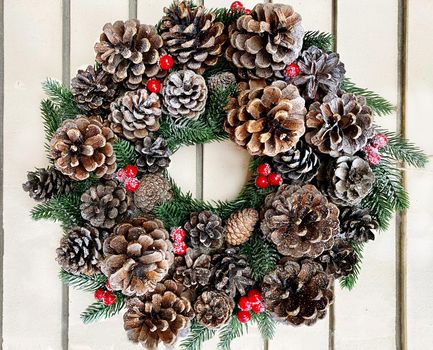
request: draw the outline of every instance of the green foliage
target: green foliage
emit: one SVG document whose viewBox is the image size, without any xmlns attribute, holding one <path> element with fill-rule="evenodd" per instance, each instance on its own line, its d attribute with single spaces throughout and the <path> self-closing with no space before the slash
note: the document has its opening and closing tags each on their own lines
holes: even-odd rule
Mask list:
<svg viewBox="0 0 433 350">
<path fill-rule="evenodd" d="M 50 101 L 58 108 L 60 123 L 64 120 L 70 118 L 74 118 L 81 113 L 75 102 L 72 94 L 69 88 L 68 88 L 57 81 L 52 79 L 47 79 L 43 84 L 43 89 L 47 95 Z"/>
<path fill-rule="evenodd" d="M 241 323 L 234 314 L 231 319 L 227 324 L 223 326 L 219 332 L 219 336 L 218 349 L 221 350 L 231 350 L 230 346 L 233 340 L 241 336 L 248 331 L 248 327 L 246 323 Z"/>
<path fill-rule="evenodd" d="M 134 144 L 126 140 L 122 139 L 118 139 L 113 145 L 114 151 L 116 155 L 116 160 L 117 166 L 118 168 L 122 168 L 129 164 L 135 164 L 137 159 L 137 155 L 135 151 Z"/>
<path fill-rule="evenodd" d="M 90 292 L 97 290 L 96 289 L 104 287 L 107 280 L 106 276 L 102 274 L 95 274 L 90 276 L 83 274 L 78 274 L 78 275 L 70 273 L 62 269 L 59 274 L 59 278 L 61 279 L 63 283 L 68 285 L 76 289 L 85 291 Z"/>
<path fill-rule="evenodd" d="M 229 71 L 232 71 L 233 68 L 229 62 L 222 56 L 218 59 L 218 60 L 217 64 L 208 68 L 203 74 L 204 79 L 208 79 L 212 76 L 218 73 Z"/>
<path fill-rule="evenodd" d="M 315 46 L 325 51 L 330 51 L 333 49 L 333 45 L 334 39 L 332 34 L 331 33 L 316 31 L 307 31 L 305 34 L 303 44 L 303 50 L 307 49 L 311 46 Z"/>
<path fill-rule="evenodd" d="M 54 104 L 51 100 L 46 99 L 41 101 L 41 107 L 40 105 L 41 114 L 43 121 L 44 128 L 46 140 L 48 143 L 60 125 L 61 121 L 59 116 L 60 110 L 59 112 L 59 107 Z"/>
<path fill-rule="evenodd" d="M 233 23 L 237 21 L 237 19 L 244 13 L 241 11 L 236 11 L 229 8 L 214 8 L 207 11 L 213 13 L 214 13 L 216 21 L 224 23 L 225 27 L 226 27 Z"/>
<path fill-rule="evenodd" d="M 201 350 L 203 342 L 204 342 L 210 339 L 215 335 L 216 331 L 198 323 L 195 319 L 191 323 L 188 336 L 180 343 L 180 348 L 183 350 Z"/>
<path fill-rule="evenodd" d="M 363 255 L 364 244 L 363 243 L 359 243 L 351 242 L 352 245 L 355 253 L 357 257 L 357 261 L 355 265 L 352 273 L 346 276 L 341 277 L 339 281 L 340 281 L 340 284 L 341 288 L 352 290 L 355 285 L 359 277 Z"/>
<path fill-rule="evenodd" d="M 94 302 L 90 305 L 81 313 L 80 317 L 84 324 L 88 324 L 97 321 L 101 319 L 106 319 L 111 317 L 119 313 L 125 306 L 125 297 L 122 293 L 118 292 L 113 292 L 116 297 L 114 304 L 107 306 L 101 301 Z"/>
<path fill-rule="evenodd" d="M 261 334 L 263 339 L 267 340 L 271 340 L 274 337 L 276 328 L 276 322 L 274 318 L 272 316 L 269 311 L 265 310 L 265 311 L 259 314 L 257 314 L 253 312 L 251 314 L 253 323 L 257 324 L 259 330 Z"/>
</svg>

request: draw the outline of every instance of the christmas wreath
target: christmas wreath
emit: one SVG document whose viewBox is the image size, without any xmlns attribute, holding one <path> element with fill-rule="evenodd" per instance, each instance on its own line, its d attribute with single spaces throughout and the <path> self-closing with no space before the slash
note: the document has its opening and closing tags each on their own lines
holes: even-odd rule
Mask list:
<svg viewBox="0 0 433 350">
<path fill-rule="evenodd" d="M 69 88 L 53 80 L 46 81 L 44 85 L 48 98 L 40 103 L 51 166 L 29 172 L 23 188 L 30 196 L 40 202 L 32 211 L 32 218 L 59 220 L 64 231 L 57 253 L 61 279 L 73 287 L 92 292 L 97 300 L 81 314 L 86 323 L 124 311 L 124 327 L 129 339 L 151 349 L 162 343 L 171 346 L 180 336 L 182 349 L 199 349 L 202 342 L 219 333 L 221 349 L 229 349 L 231 340 L 245 332 L 248 321 L 256 323 L 264 338 L 272 338 L 276 321 L 291 325 L 311 325 L 325 316 L 328 306 L 334 301 L 333 288 L 336 278 L 343 288 L 352 288 L 359 273 L 364 245 L 375 237 L 375 229 L 387 229 L 393 212 L 407 208 L 408 197 L 401 182 L 400 162 L 422 168 L 428 159 L 415 145 L 373 124 L 373 116 L 392 113 L 393 106 L 378 95 L 351 82 L 338 53 L 332 51 L 332 35 L 323 32 L 304 31 L 299 14 L 288 4 L 258 4 L 250 11 L 237 1 L 229 8 L 207 9 L 187 1 L 175 1 L 156 26 L 141 24 L 137 19 L 106 24 L 95 47 L 96 64 L 78 71 Z M 228 138 L 251 154 L 251 178 L 234 201 L 208 202 L 196 199 L 181 190 L 169 175 L 170 156 L 181 147 L 223 140 Z"/>
</svg>

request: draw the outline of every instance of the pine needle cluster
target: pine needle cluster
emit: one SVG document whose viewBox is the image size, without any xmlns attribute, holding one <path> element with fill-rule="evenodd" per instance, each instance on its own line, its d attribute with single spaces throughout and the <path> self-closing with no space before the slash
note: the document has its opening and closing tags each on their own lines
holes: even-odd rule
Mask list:
<svg viewBox="0 0 433 350">
<path fill-rule="evenodd" d="M 353 269 L 352 273 L 346 276 L 341 277 L 339 281 L 340 283 L 341 288 L 352 290 L 355 285 L 359 277 L 360 272 L 361 268 L 361 264 L 363 259 L 363 254 L 364 244 L 362 243 L 357 243 L 352 241 L 351 243 L 357 258 L 357 261 L 353 268 Z"/>
<path fill-rule="evenodd" d="M 330 33 L 318 31 L 307 31 L 305 34 L 303 41 L 303 50 L 305 50 L 312 46 L 314 46 L 319 48 L 326 52 L 331 51 L 333 47 L 334 39 L 333 35 Z"/>
</svg>

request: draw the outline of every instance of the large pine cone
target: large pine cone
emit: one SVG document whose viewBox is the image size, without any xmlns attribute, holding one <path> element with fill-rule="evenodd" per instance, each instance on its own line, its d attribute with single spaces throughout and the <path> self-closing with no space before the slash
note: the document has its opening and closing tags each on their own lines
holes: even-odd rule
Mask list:
<svg viewBox="0 0 433 350">
<path fill-rule="evenodd" d="M 324 272 L 320 264 L 309 259 L 304 259 L 299 262 L 293 261 L 287 258 L 283 258 L 279 263 L 275 269 L 264 277 L 262 285 L 262 291 L 265 307 L 281 321 L 285 321 L 293 325 L 312 325 L 319 319 L 323 319 L 326 315 L 326 310 L 329 305 L 333 303 L 333 293 L 331 288 L 333 281 L 332 277 Z"/>
<path fill-rule="evenodd" d="M 208 90 L 204 78 L 190 70 L 179 70 L 171 73 L 165 80 L 161 91 L 163 98 L 163 106 L 164 112 L 175 118 L 185 118 L 194 120 L 198 119 L 204 110 L 208 94 Z"/>
<path fill-rule="evenodd" d="M 258 212 L 254 209 L 248 208 L 241 211 L 232 214 L 227 221 L 224 229 L 225 239 L 228 244 L 235 246 L 240 245 L 246 242 L 250 237 L 253 234 L 254 228 L 258 220 Z"/>
<path fill-rule="evenodd" d="M 346 276 L 353 272 L 355 266 L 357 262 L 357 256 L 353 249 L 352 245 L 348 242 L 344 240 L 340 239 L 336 239 L 335 243 L 332 249 L 324 252 L 322 255 L 317 258 L 317 261 L 321 263 L 325 271 L 329 274 L 334 275 L 335 278 Z"/>
<path fill-rule="evenodd" d="M 112 76 L 100 68 L 95 68 L 89 65 L 86 70 L 78 70 L 77 74 L 71 81 L 71 91 L 78 106 L 84 113 L 88 113 L 100 115 L 107 115 L 110 111 L 110 103 L 114 100 L 117 93 L 117 84 L 112 81 Z"/>
<path fill-rule="evenodd" d="M 103 243 L 108 234 L 106 231 L 96 229 L 96 228 L 89 226 L 84 227 L 75 227 L 63 236 L 60 242 L 60 247 L 56 250 L 57 254 L 56 260 L 65 271 L 75 274 L 83 273 L 84 274 L 91 275 L 99 271 L 99 266 L 104 256 L 103 253 Z"/>
<path fill-rule="evenodd" d="M 145 174 L 140 180 L 140 185 L 138 189 L 134 192 L 134 202 L 135 206 L 145 213 L 151 213 L 157 205 L 167 201 L 171 200 L 173 196 L 170 183 L 160 174 Z"/>
<path fill-rule="evenodd" d="M 212 269 L 213 280 L 213 284 L 216 289 L 225 293 L 232 298 L 239 294 L 244 295 L 255 283 L 251 276 L 251 270 L 244 256 L 240 254 L 238 247 L 226 248 L 223 252 L 216 254 L 212 257 L 213 271 Z"/>
<path fill-rule="evenodd" d="M 326 199 L 317 188 L 312 185 L 306 185 L 302 187 L 295 185 L 282 185 L 276 192 L 269 194 L 266 198 L 264 203 L 263 218 L 261 225 L 261 229 L 266 238 L 274 243 L 279 253 L 296 259 L 305 257 L 314 258 L 322 254 L 323 251 L 331 249 L 334 243 L 334 237 L 339 231 L 339 223 L 338 219 L 339 211 L 337 207 Z"/>
<path fill-rule="evenodd" d="M 110 180 L 90 187 L 87 191 L 82 194 L 80 207 L 81 215 L 85 220 L 89 221 L 92 226 L 104 228 L 112 228 L 125 217 L 130 206 L 130 199 L 124 187 L 120 186 L 115 180 Z"/>
<path fill-rule="evenodd" d="M 343 79 L 344 79 L 345 69 L 344 64 L 340 61 L 339 54 L 333 52 L 327 53 L 317 47 L 311 46 L 307 50 L 303 51 L 297 62 L 300 69 L 299 75 L 298 75 L 290 81 L 299 88 L 303 97 L 307 100 L 320 100 L 329 93 L 336 94 Z"/>
<path fill-rule="evenodd" d="M 218 59 L 223 53 L 223 46 L 227 38 L 224 33 L 224 24 L 220 22 L 215 22 L 215 14 L 206 10 L 201 6 L 192 6 L 192 1 L 175 1 L 170 8 L 164 8 L 165 16 L 161 19 L 160 30 L 161 36 L 164 41 L 164 45 L 167 50 L 179 64 L 200 74 L 202 74 L 209 66 L 213 66 L 217 63 Z"/>
<path fill-rule="evenodd" d="M 237 22 L 229 27 L 230 45 L 226 51 L 226 58 L 238 68 L 238 74 L 243 78 L 262 79 L 260 78 L 270 79 L 275 77 L 280 79 L 284 78 L 283 72 L 285 67 L 297 58 L 302 48 L 304 31 L 301 25 L 301 16 L 295 12 L 292 7 L 288 5 L 267 3 L 263 4 L 259 3 L 253 9 L 250 14 L 242 15 Z"/>
<path fill-rule="evenodd" d="M 286 152 L 279 154 L 272 158 L 273 167 L 282 177 L 287 183 L 294 184 L 301 184 L 309 182 L 316 176 L 320 166 L 320 161 L 318 156 L 314 152 L 311 147 L 302 140 L 300 140 L 294 147 Z"/>
<path fill-rule="evenodd" d="M 135 149 L 138 154 L 136 165 L 139 171 L 144 174 L 149 173 L 157 173 L 162 171 L 168 167 L 170 163 L 171 152 L 168 148 L 166 140 L 159 136 L 155 140 L 155 137 L 149 135 L 142 140 L 136 142 Z"/>
<path fill-rule="evenodd" d="M 103 250 L 106 257 L 102 264 L 101 269 L 108 278 L 110 284 L 113 290 L 121 290 L 124 295 L 136 295 L 141 296 L 154 290 L 159 282 L 164 278 L 173 262 L 172 244 L 169 239 L 169 234 L 164 228 L 162 222 L 156 219 L 136 218 L 129 223 L 123 223 L 116 226 L 112 234 L 105 239 Z"/>
<path fill-rule="evenodd" d="M 374 240 L 375 236 L 373 230 L 378 229 L 378 224 L 376 220 L 371 216 L 369 210 L 364 208 L 358 207 L 346 207 L 341 209 L 340 214 L 340 226 L 341 230 L 338 236 L 346 240 L 352 240 L 359 243 L 366 242 L 369 240 Z"/>
<path fill-rule="evenodd" d="M 209 328 L 217 328 L 222 325 L 228 323 L 232 315 L 234 307 L 234 300 L 226 294 L 219 292 L 210 290 L 204 292 L 199 296 L 194 304 L 194 310 L 196 314 L 196 318 L 199 323 Z"/>
<path fill-rule="evenodd" d="M 159 119 L 161 115 L 160 102 L 158 95 L 154 93 L 148 93 L 146 89 L 138 89 L 140 90 L 126 92 L 125 95 L 119 98 L 111 104 L 111 113 L 108 118 L 111 123 L 111 127 L 113 131 L 129 140 L 144 139 L 150 132 L 158 130 L 160 126 Z"/>
<path fill-rule="evenodd" d="M 89 173 L 94 171 L 96 176 L 100 178 L 106 175 L 110 175 L 114 173 L 116 169 L 116 158 L 113 148 L 113 144 L 116 138 L 113 132 L 110 128 L 103 125 L 97 117 L 89 117 L 80 116 L 73 120 L 65 120 L 55 133 L 50 144 L 52 158 L 53 157 L 55 166 L 59 171 L 73 179 L 79 181 L 89 178 Z"/>
<path fill-rule="evenodd" d="M 226 108 L 228 113 L 224 126 L 232 141 L 247 149 L 251 155 L 261 155 L 274 156 L 282 152 L 286 152 L 294 146 L 305 132 L 304 119 L 306 112 L 304 99 L 300 96 L 297 88 L 293 85 L 289 85 L 283 81 L 276 81 L 267 86 L 259 82 L 250 81 L 249 85 L 245 83 L 239 83 L 239 94 L 237 98 L 231 98 Z"/>
<path fill-rule="evenodd" d="M 223 245 L 224 239 L 222 221 L 219 216 L 209 211 L 204 211 L 200 212 L 191 213 L 189 221 L 183 226 L 188 233 L 190 241 L 192 247 L 204 253 L 210 253 L 219 250 Z"/>
<path fill-rule="evenodd" d="M 39 168 L 34 171 L 27 172 L 27 181 L 23 185 L 23 190 L 27 192 L 31 198 L 37 201 L 45 201 L 50 199 L 56 195 L 70 193 L 72 186 L 70 178 L 62 174 L 53 167 L 45 168 Z"/>
<path fill-rule="evenodd" d="M 142 24 L 137 19 L 132 19 L 125 22 L 121 21 L 117 21 L 112 24 L 108 23 L 104 25 L 103 32 L 100 36 L 100 41 L 95 44 L 96 62 L 100 63 L 105 71 L 113 75 L 113 80 L 118 83 L 123 82 L 129 90 L 137 89 L 147 78 L 163 75 L 163 71 L 160 70 L 159 63 L 160 56 L 164 55 L 163 46 L 163 40 L 158 34 L 155 26 Z"/>
<path fill-rule="evenodd" d="M 189 297 L 184 292 L 184 287 L 171 280 L 167 280 L 162 283 L 158 283 L 154 291 L 141 297 L 137 297 L 127 298 L 127 310 L 123 317 L 124 321 L 124 328 L 127 333 L 128 339 L 136 343 L 140 343 L 147 349 L 156 349 L 161 342 L 168 346 L 174 344 L 180 331 L 187 328 L 190 320 L 194 317 L 194 312 Z"/>
<path fill-rule="evenodd" d="M 369 139 L 374 133 L 372 111 L 366 104 L 366 100 L 363 96 L 358 97 L 353 94 L 344 94 L 340 97 L 329 95 L 324 98 L 323 103 L 315 102 L 310 106 L 309 111 L 305 117 L 307 130 L 305 137 L 305 141 L 322 153 L 335 157 L 343 155 L 353 155 L 364 147 Z"/>
<path fill-rule="evenodd" d="M 204 254 L 197 250 L 192 248 L 188 248 L 185 255 L 181 256 L 176 256 L 174 262 L 174 273 L 173 278 L 176 282 L 181 283 L 187 288 L 202 287 L 208 285 L 211 277 L 211 255 Z"/>
<path fill-rule="evenodd" d="M 233 73 L 229 72 L 222 72 L 215 74 L 208 78 L 207 83 L 208 89 L 210 93 L 211 93 L 217 89 L 226 89 L 233 85 L 237 83 L 236 77 Z"/>
</svg>

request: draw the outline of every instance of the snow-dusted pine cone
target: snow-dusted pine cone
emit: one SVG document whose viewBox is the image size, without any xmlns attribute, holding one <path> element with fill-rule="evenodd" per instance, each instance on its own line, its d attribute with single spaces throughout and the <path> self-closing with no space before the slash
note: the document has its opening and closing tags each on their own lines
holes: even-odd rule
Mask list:
<svg viewBox="0 0 433 350">
<path fill-rule="evenodd" d="M 221 218 L 217 215 L 209 211 L 204 211 L 198 212 L 191 213 L 189 221 L 183 226 L 189 235 L 190 243 L 193 248 L 205 253 L 211 253 L 217 251 L 223 246 L 224 240 L 223 227 Z"/>
<path fill-rule="evenodd" d="M 340 226 L 341 230 L 338 236 L 346 240 L 352 240 L 359 243 L 366 242 L 369 240 L 374 240 L 375 236 L 373 231 L 378 228 L 378 224 L 376 220 L 372 217 L 369 210 L 365 208 L 357 207 L 345 207 L 340 210 Z"/>
<path fill-rule="evenodd" d="M 135 149 L 138 155 L 136 165 L 139 171 L 144 174 L 149 173 L 156 173 L 161 172 L 169 166 L 170 162 L 171 151 L 168 148 L 166 140 L 160 136 L 156 138 L 150 135 L 141 140 L 136 142 L 135 145 Z"/>
<path fill-rule="evenodd" d="M 224 293 L 211 290 L 202 293 L 197 299 L 194 304 L 194 309 L 196 314 L 196 318 L 199 323 L 209 328 L 217 328 L 222 325 L 228 323 L 232 315 L 234 307 L 234 300 Z"/>
</svg>

